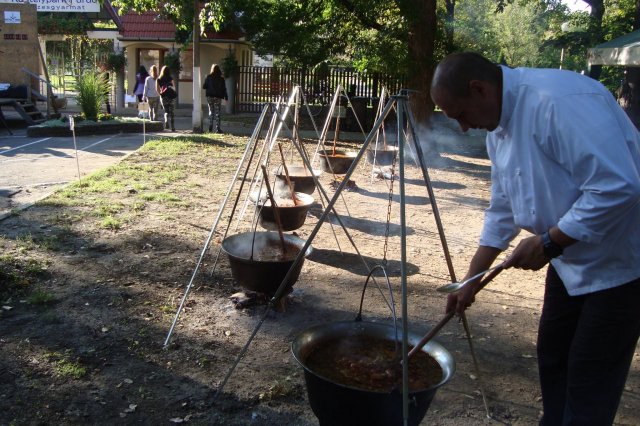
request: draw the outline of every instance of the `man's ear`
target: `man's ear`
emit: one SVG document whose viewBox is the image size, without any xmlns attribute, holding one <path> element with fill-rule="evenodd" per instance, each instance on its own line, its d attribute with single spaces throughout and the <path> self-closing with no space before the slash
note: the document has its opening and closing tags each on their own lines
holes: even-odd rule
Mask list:
<svg viewBox="0 0 640 426">
<path fill-rule="evenodd" d="M 479 80 L 471 80 L 469 83 L 469 91 L 470 95 L 475 95 L 473 94 L 484 96 L 487 94 L 487 83 L 483 81 Z"/>
</svg>

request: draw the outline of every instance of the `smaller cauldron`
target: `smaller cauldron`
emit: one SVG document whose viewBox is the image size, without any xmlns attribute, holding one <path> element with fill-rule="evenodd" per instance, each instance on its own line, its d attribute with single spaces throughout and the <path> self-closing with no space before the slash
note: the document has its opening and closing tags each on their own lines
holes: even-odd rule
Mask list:
<svg viewBox="0 0 640 426">
<path fill-rule="evenodd" d="M 379 150 L 369 149 L 367 152 L 367 160 L 370 164 L 374 164 L 374 160 L 377 165 L 385 166 L 392 165 L 394 157 L 397 155 L 398 149 L 397 147 L 391 147 L 389 146 L 385 149 L 377 149 Z"/>
<path fill-rule="evenodd" d="M 334 155 L 333 150 L 322 150 L 318 152 L 321 162 L 321 169 L 326 172 L 337 174 L 345 174 L 351 166 L 357 155 L 355 152 L 342 150 L 336 150 Z"/>
<path fill-rule="evenodd" d="M 303 166 L 288 166 L 287 169 L 290 179 L 294 186 L 294 191 L 312 195 L 316 187 L 314 176 L 317 178 L 322 174 L 322 170 L 313 169 L 313 174 L 310 171 Z M 283 181 L 286 185 L 286 175 L 281 165 L 276 172 L 276 179 Z"/>
<path fill-rule="evenodd" d="M 284 234 L 284 238 L 287 249 L 285 253 L 282 252 L 282 246 L 278 233 L 272 232 L 245 232 L 228 237 L 222 242 L 221 249 L 228 256 L 232 275 L 236 282 L 245 289 L 272 295 L 276 292 L 305 244 L 305 240 L 289 234 Z M 304 262 L 304 258 L 298 264 L 286 283 L 286 290 L 290 290 L 298 278 Z M 305 252 L 305 257 L 309 256 L 313 250 L 310 245 Z"/>
<path fill-rule="evenodd" d="M 283 204 L 279 205 L 280 201 L 276 199 L 277 209 L 283 231 L 292 231 L 298 229 L 303 225 L 306 219 L 308 210 L 314 201 L 313 197 L 307 194 L 296 192 L 297 204 L 293 206 L 293 200 L 290 198 L 285 201 L 289 204 Z M 271 230 L 277 230 L 277 223 L 275 217 L 274 208 L 271 204 L 271 200 L 267 200 L 264 205 L 260 210 L 260 225 L 266 229 Z"/>
</svg>

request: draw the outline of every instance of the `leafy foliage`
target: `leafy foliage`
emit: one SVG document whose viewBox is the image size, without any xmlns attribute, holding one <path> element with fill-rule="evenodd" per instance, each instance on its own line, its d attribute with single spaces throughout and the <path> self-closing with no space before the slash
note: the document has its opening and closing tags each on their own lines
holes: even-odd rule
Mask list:
<svg viewBox="0 0 640 426">
<path fill-rule="evenodd" d="M 78 94 L 76 100 L 82 112 L 88 120 L 97 121 L 101 108 L 104 104 L 109 90 L 108 82 L 103 73 L 88 72 L 78 77 L 77 82 L 77 86 Z"/>
<path fill-rule="evenodd" d="M 176 42 L 187 45 L 191 42 L 195 10 L 193 1 L 187 0 L 159 1 L 161 0 L 113 0 L 112 5 L 120 9 L 120 13 L 124 13 L 129 11 L 142 12 L 153 10 L 159 11 L 158 17 L 170 20 L 176 24 Z M 223 28 L 223 24 L 229 21 L 233 14 L 233 6 L 230 0 L 217 0 L 204 3 L 203 7 L 198 12 L 198 17 L 202 35 L 206 30 L 219 31 Z"/>
<path fill-rule="evenodd" d="M 330 58 L 335 63 L 346 62 L 353 63 L 361 70 L 395 72 L 404 70 L 408 56 L 407 44 L 408 32 L 407 20 L 401 15 L 398 3 L 412 3 L 375 0 L 355 0 L 349 1 L 327 0 L 236 0 L 240 13 L 238 19 L 256 48 L 257 54 L 276 53 L 292 65 L 305 66 L 312 66 Z"/>
<path fill-rule="evenodd" d="M 41 13 L 39 12 L 37 17 L 38 33 L 41 34 L 83 35 L 88 30 L 92 29 L 93 25 L 87 20 L 75 13 L 71 14 L 73 16 L 60 16 L 60 13 Z"/>
<path fill-rule="evenodd" d="M 233 52 L 230 51 L 226 57 L 222 59 L 221 68 L 224 76 L 229 77 L 236 76 L 239 71 L 239 66 L 237 61 L 233 55 Z"/>
<path fill-rule="evenodd" d="M 174 52 L 168 52 L 164 57 L 164 64 L 176 75 L 182 70 L 182 66 L 180 58 L 180 51 Z"/>
<path fill-rule="evenodd" d="M 124 52 L 117 53 L 112 51 L 107 57 L 105 65 L 105 70 L 116 72 L 124 70 L 127 62 Z"/>
</svg>

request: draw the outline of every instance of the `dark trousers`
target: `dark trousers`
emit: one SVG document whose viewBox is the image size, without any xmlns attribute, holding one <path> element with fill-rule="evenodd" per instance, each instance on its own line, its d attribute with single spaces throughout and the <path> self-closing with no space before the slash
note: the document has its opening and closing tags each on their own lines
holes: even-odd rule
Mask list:
<svg viewBox="0 0 640 426">
<path fill-rule="evenodd" d="M 209 110 L 209 128 L 212 129 L 215 121 L 216 128 L 217 132 L 221 130 L 220 123 L 220 117 L 221 105 L 222 99 L 214 97 L 206 96 L 207 101 Z"/>
<path fill-rule="evenodd" d="M 638 304 L 640 297 L 640 278 L 615 288 L 575 297 L 569 296 L 554 268 L 550 264 L 547 274 L 543 309 L 540 321 L 537 346 L 539 370 L 542 393 L 544 415 L 539 424 L 547 426 L 584 425 L 605 426 L 613 423 L 640 332 L 640 311 Z"/>
</svg>

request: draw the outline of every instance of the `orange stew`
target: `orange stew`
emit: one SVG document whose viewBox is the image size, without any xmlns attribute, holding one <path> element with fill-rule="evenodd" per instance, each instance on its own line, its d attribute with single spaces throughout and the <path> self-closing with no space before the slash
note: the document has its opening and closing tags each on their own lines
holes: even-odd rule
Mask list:
<svg viewBox="0 0 640 426">
<path fill-rule="evenodd" d="M 346 338 L 337 338 L 315 347 L 305 360 L 306 366 L 315 373 L 335 383 L 367 391 L 388 392 L 394 389 L 401 391 L 402 387 L 401 342 L 398 343 L 398 352 L 396 357 L 395 345 L 392 340 L 377 338 L 369 336 L 350 336 Z M 442 370 L 437 361 L 426 352 L 421 351 L 412 356 L 409 362 L 409 390 L 413 392 L 429 389 L 441 381 L 443 374 Z"/>
</svg>

